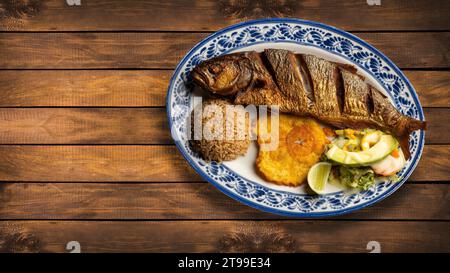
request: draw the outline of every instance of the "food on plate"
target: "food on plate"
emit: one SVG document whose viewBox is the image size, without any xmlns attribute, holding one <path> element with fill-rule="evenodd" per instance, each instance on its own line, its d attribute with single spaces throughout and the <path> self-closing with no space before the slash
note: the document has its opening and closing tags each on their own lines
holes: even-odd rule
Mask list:
<svg viewBox="0 0 450 273">
<path fill-rule="evenodd" d="M 399 171 L 402 169 L 406 162 L 403 153 L 400 153 L 396 148 L 391 154 L 387 156 L 383 159 L 370 165 L 376 174 L 383 176 L 390 176 L 394 175 Z"/>
<path fill-rule="evenodd" d="M 259 117 L 258 127 L 256 131 L 259 148 L 255 166 L 258 173 L 268 181 L 281 185 L 300 186 L 307 180 L 310 188 L 318 194 L 327 194 L 327 185 L 335 183 L 348 188 L 367 190 L 378 181 L 385 179 L 397 181 L 396 175 L 403 169 L 410 155 L 408 138 L 413 131 L 426 128 L 426 123 L 399 113 L 387 97 L 374 87 L 366 83 L 363 77 L 357 74 L 355 67 L 325 60 L 312 55 L 296 54 L 290 51 L 278 49 L 267 49 L 260 53 L 253 51 L 235 53 L 217 57 L 200 63 L 191 73 L 193 81 L 205 90 L 225 99 L 216 99 L 208 100 L 202 105 L 218 104 L 224 112 L 227 105 L 278 105 L 281 112 L 278 116 L 278 123 L 274 124 L 271 118 Z M 250 142 L 248 126 L 244 126 L 246 138 L 238 141 L 218 140 L 197 140 L 191 141 L 193 147 L 207 160 L 225 161 L 234 159 L 246 153 Z M 263 149 L 264 145 L 273 142 L 275 137 L 279 144 L 272 150 Z M 210 117 L 203 117 L 202 124 L 208 123 Z M 239 122 L 249 124 L 248 116 Z M 268 130 L 261 130 L 264 123 Z M 279 126 L 278 130 L 273 130 L 272 126 Z M 235 133 L 242 130 L 234 129 Z"/>
<path fill-rule="evenodd" d="M 351 188 L 356 188 L 366 190 L 375 183 L 375 174 L 373 170 L 369 167 L 351 167 L 343 165 L 339 165 L 332 169 L 330 176 L 330 181 L 343 184 Z"/>
<path fill-rule="evenodd" d="M 379 139 L 379 141 L 370 148 L 366 150 L 353 152 L 344 150 L 344 149 L 339 147 L 337 143 L 330 144 L 330 147 L 326 153 L 326 156 L 331 160 L 335 162 L 343 164 L 349 166 L 366 166 L 378 161 L 384 158 L 389 155 L 392 151 L 398 147 L 398 143 L 396 139 L 390 135 L 382 135 Z M 348 142 L 352 142 L 354 140 L 352 139 L 348 141 Z M 347 143 L 343 147 L 348 147 Z"/>
<path fill-rule="evenodd" d="M 365 135 L 361 140 L 361 149 L 365 151 L 366 150 L 368 150 L 375 144 L 380 140 L 381 134 L 379 131 L 374 131 Z"/>
<path fill-rule="evenodd" d="M 357 74 L 354 67 L 325 60 L 312 55 L 296 54 L 288 50 L 276 49 L 267 49 L 260 53 L 252 51 L 235 53 L 212 58 L 201 63 L 190 73 L 194 82 L 203 88 L 217 95 L 230 97 L 235 104 L 274 105 L 279 105 L 281 112 L 311 117 L 338 128 L 345 128 L 362 129 L 366 128 L 377 129 L 391 134 L 399 140 L 405 157 L 409 159 L 409 148 L 408 144 L 409 134 L 416 130 L 425 129 L 427 123 L 404 115 L 397 111 L 386 96 L 374 87 L 366 83 L 363 77 Z"/>
<path fill-rule="evenodd" d="M 327 162 L 319 162 L 314 165 L 309 169 L 308 176 L 307 175 L 308 184 L 313 191 L 319 194 L 321 194 L 325 192 L 325 188 L 331 171 L 332 164 Z"/>
<path fill-rule="evenodd" d="M 345 129 L 335 131 L 337 137 L 333 139 L 325 154 L 326 160 L 333 163 L 333 167 L 329 176 L 329 180 L 332 184 L 337 182 L 348 187 L 366 190 L 375 183 L 377 179 L 389 178 L 393 181 L 397 181 L 396 173 L 402 169 L 406 164 L 406 160 L 397 140 L 392 136 L 378 130 L 369 129 L 361 130 Z M 358 142 L 360 145 L 353 145 Z"/>
<path fill-rule="evenodd" d="M 250 144 L 249 116 L 243 107 L 233 107 L 229 108 L 226 106 L 233 106 L 230 102 L 224 99 L 206 99 L 193 110 L 191 117 L 192 138 L 190 141 L 193 150 L 199 153 L 206 161 L 226 161 L 233 160 L 240 156 L 245 155 Z M 228 109 L 233 109 L 233 113 L 227 116 Z M 196 128 L 200 128 L 197 136 L 194 132 Z M 201 124 L 201 127 L 196 127 L 195 123 Z"/>
<path fill-rule="evenodd" d="M 320 125 L 314 120 L 310 118 L 303 118 L 296 116 L 284 114 L 280 114 L 278 121 L 279 126 L 278 135 L 272 134 L 272 119 L 260 120 L 257 125 L 267 125 L 267 130 L 268 134 L 263 134 L 266 130 L 261 130 L 260 126 L 257 131 L 257 141 L 259 145 L 273 141 L 272 137 L 278 137 L 279 144 L 275 150 L 266 150 L 260 149 L 256 161 L 256 168 L 267 180 L 278 184 L 292 186 L 298 186 L 304 182 L 311 166 L 318 162 L 323 153 L 328 140 Z"/>
</svg>

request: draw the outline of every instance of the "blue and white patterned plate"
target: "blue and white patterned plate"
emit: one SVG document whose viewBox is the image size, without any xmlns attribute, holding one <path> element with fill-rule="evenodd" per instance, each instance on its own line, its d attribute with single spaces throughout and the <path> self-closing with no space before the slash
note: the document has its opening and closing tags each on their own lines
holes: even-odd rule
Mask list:
<svg viewBox="0 0 450 273">
<path fill-rule="evenodd" d="M 400 181 L 396 182 L 387 181 L 379 182 L 367 190 L 358 192 L 338 190 L 324 195 L 309 195 L 302 187 L 296 188 L 278 186 L 264 181 L 254 172 L 254 159 L 256 155 L 256 147 L 251 147 L 246 157 L 227 163 L 206 162 L 190 149 L 186 135 L 186 120 L 193 106 L 192 93 L 189 77 L 189 72 L 202 61 L 216 56 L 236 51 L 253 50 L 262 50 L 266 48 L 285 48 L 296 52 L 313 54 L 326 59 L 352 64 L 358 68 L 358 73 L 363 74 L 371 84 L 385 91 L 399 111 L 417 119 L 424 120 L 423 112 L 415 90 L 402 72 L 382 53 L 364 41 L 349 33 L 329 26 L 314 22 L 294 19 L 265 19 L 251 21 L 231 26 L 212 34 L 194 47 L 182 60 L 177 67 L 169 85 L 166 104 L 169 123 L 172 135 L 179 150 L 191 166 L 205 179 L 227 195 L 243 203 L 261 210 L 282 215 L 310 217 L 338 215 L 359 209 L 379 201 L 391 194 L 403 184 L 414 170 L 420 158 L 424 143 L 424 131 L 416 131 L 411 135 L 410 142 L 411 157 L 404 169 L 399 173 Z"/>
</svg>

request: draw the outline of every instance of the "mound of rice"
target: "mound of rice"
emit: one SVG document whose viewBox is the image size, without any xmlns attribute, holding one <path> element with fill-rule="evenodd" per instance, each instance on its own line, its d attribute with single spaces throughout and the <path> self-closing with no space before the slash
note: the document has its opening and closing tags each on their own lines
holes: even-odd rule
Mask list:
<svg viewBox="0 0 450 273">
<path fill-rule="evenodd" d="M 220 162 L 233 160 L 240 156 L 245 155 L 250 144 L 249 114 L 245 110 L 242 106 L 235 106 L 228 101 L 223 99 L 204 99 L 202 105 L 198 105 L 191 115 L 191 121 L 192 139 L 190 142 L 193 150 L 197 152 L 207 161 L 215 161 Z M 198 127 L 199 122 L 201 122 L 201 128 Z M 227 108 L 229 113 L 227 115 Z M 193 131 L 196 130 L 197 134 Z M 197 122 L 197 128 L 195 125 Z"/>
</svg>

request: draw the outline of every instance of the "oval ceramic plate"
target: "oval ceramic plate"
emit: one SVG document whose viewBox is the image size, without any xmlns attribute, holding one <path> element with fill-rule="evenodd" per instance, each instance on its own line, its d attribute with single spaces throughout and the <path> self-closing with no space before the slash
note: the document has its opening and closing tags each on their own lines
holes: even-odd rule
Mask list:
<svg viewBox="0 0 450 273">
<path fill-rule="evenodd" d="M 257 152 L 256 145 L 252 144 L 246 156 L 226 163 L 206 162 L 190 149 L 186 135 L 186 120 L 193 106 L 193 95 L 189 76 L 189 72 L 202 61 L 216 56 L 238 51 L 254 50 L 261 51 L 265 48 L 281 48 L 300 53 L 309 53 L 325 59 L 351 64 L 358 68 L 358 73 L 364 75 L 369 83 L 386 93 L 400 112 L 420 120 L 424 120 L 423 112 L 415 90 L 402 72 L 383 54 L 367 43 L 353 35 L 329 26 L 314 22 L 294 19 L 266 19 L 246 22 L 228 27 L 209 36 L 194 47 L 182 60 L 177 67 L 169 85 L 166 104 L 169 123 L 172 135 L 180 152 L 192 167 L 205 179 L 227 195 L 243 203 L 267 212 L 290 216 L 302 216 L 307 217 L 336 215 L 356 210 L 377 202 L 390 195 L 404 183 L 414 170 L 420 158 L 424 142 L 424 131 L 415 131 L 410 138 L 411 157 L 402 171 L 398 174 L 401 179 L 397 182 L 387 181 L 379 182 L 367 190 L 360 192 L 336 190 L 320 196 L 308 194 L 303 187 L 283 187 L 266 182 L 255 173 L 254 164 Z"/>
</svg>

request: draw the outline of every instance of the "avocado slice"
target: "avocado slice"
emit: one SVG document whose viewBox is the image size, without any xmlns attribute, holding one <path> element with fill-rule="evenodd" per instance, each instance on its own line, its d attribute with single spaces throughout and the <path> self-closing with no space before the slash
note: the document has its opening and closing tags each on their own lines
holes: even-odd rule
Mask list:
<svg viewBox="0 0 450 273">
<path fill-rule="evenodd" d="M 369 149 L 364 151 L 357 152 L 353 152 L 345 151 L 333 143 L 331 147 L 326 153 L 327 158 L 333 161 L 344 165 L 357 166 L 366 166 L 371 164 L 384 158 L 391 153 L 394 149 L 398 147 L 398 142 L 395 138 L 390 135 L 382 135 L 377 143 Z"/>
</svg>

